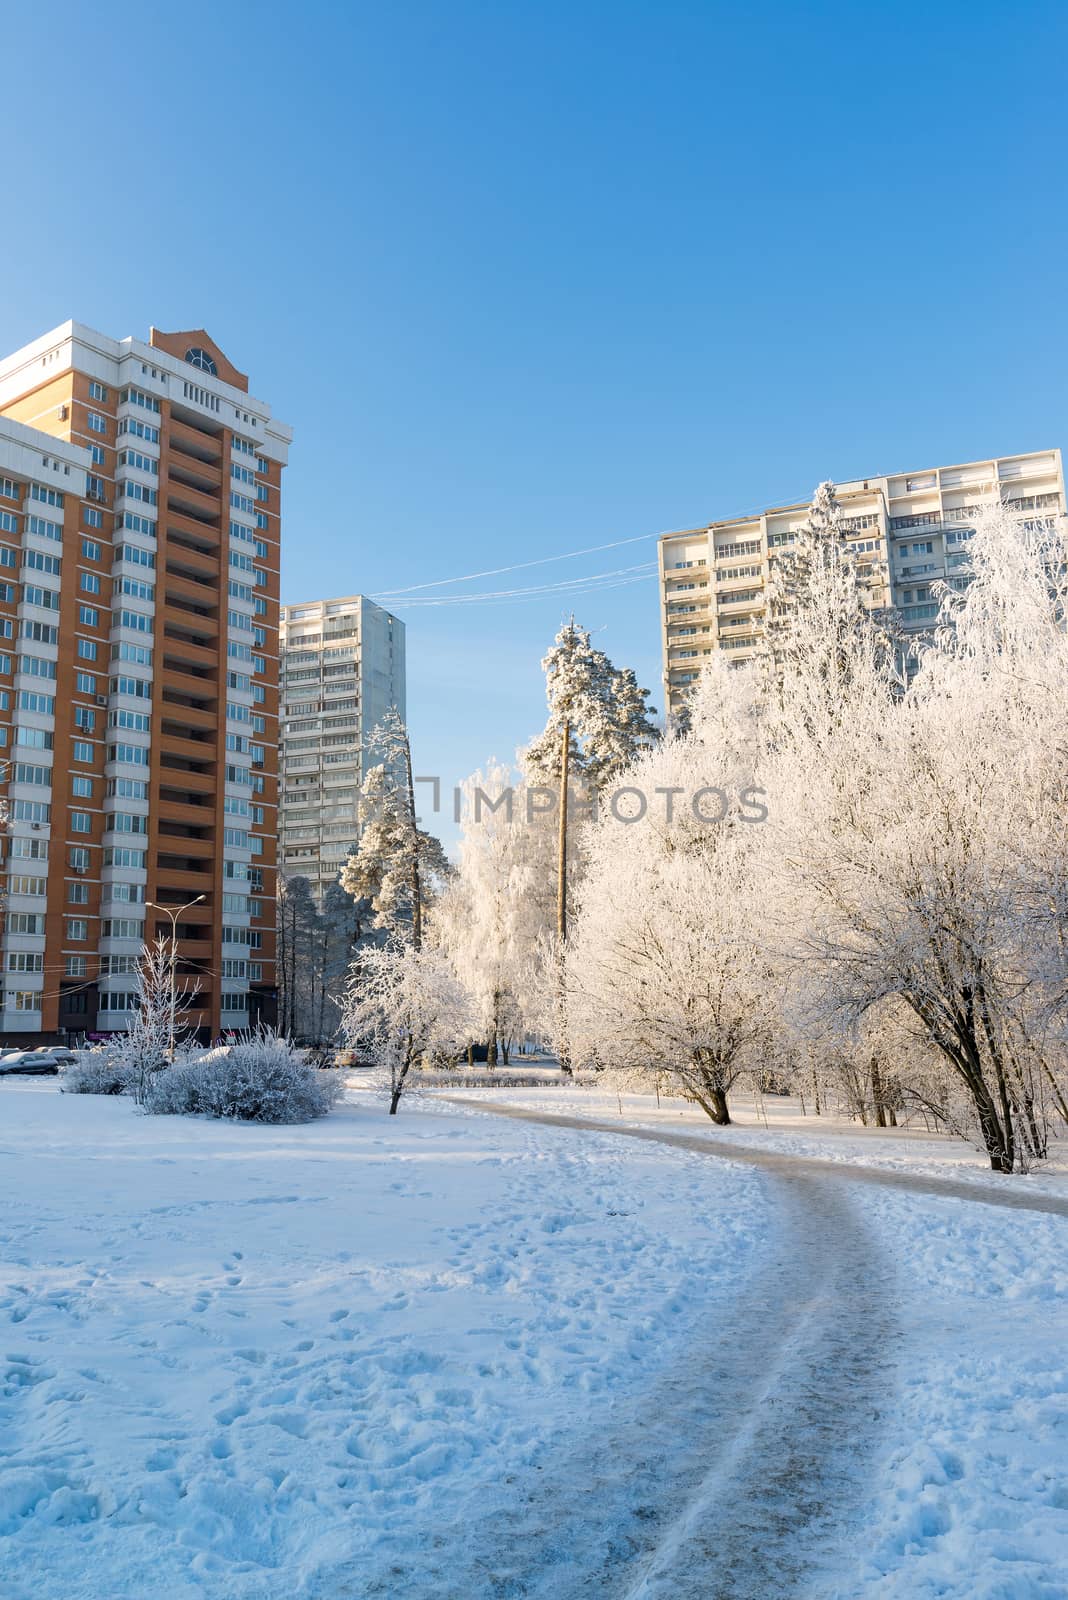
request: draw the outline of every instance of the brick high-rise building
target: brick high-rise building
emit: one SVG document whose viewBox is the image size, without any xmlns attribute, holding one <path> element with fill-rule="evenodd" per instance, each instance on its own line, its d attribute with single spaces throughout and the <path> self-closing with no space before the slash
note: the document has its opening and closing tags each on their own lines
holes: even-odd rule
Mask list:
<svg viewBox="0 0 1068 1600">
<path fill-rule="evenodd" d="M 129 1023 L 140 945 L 170 931 L 176 913 L 179 988 L 200 984 L 191 1019 L 210 1034 L 273 1014 L 277 780 L 280 483 L 292 432 L 248 393 L 248 381 L 203 330 L 116 340 L 69 322 L 0 362 L 0 742 L 11 818 L 4 850 L 3 991 L 0 1033 L 10 1040 L 65 1030 L 119 1030 Z"/>
</svg>

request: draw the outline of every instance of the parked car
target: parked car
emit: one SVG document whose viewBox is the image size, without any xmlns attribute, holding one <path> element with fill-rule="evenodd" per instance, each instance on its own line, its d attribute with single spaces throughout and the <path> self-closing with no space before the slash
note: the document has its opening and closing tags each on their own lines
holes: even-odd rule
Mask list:
<svg viewBox="0 0 1068 1600">
<path fill-rule="evenodd" d="M 38 1047 L 31 1052 L 34 1056 L 41 1055 L 50 1056 L 58 1063 L 62 1065 L 71 1064 L 77 1059 L 73 1051 L 65 1046 L 58 1045 Z"/>
<path fill-rule="evenodd" d="M 59 1071 L 59 1063 L 56 1056 L 45 1050 L 14 1052 L 0 1059 L 0 1076 L 15 1075 L 57 1075 Z"/>
<path fill-rule="evenodd" d="M 353 1049 L 343 1048 L 335 1050 L 333 1064 L 337 1068 L 350 1068 L 356 1066 L 357 1062 L 356 1053 Z"/>
</svg>

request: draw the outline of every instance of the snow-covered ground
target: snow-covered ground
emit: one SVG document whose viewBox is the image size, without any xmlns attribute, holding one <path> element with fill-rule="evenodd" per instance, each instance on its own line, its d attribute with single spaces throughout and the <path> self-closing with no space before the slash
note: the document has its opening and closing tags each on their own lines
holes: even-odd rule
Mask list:
<svg viewBox="0 0 1068 1600">
<path fill-rule="evenodd" d="M 1033 1600 L 1068 1594 L 1068 1284 L 1064 1218 L 752 1166 L 599 1132 L 514 1123 L 480 1109 L 423 1101 L 390 1120 L 370 1094 L 356 1092 L 326 1121 L 290 1130 L 141 1117 L 127 1101 L 58 1095 L 50 1083 L 0 1085 L 0 1330 L 0 1595 L 5 1600 L 135 1600 L 159 1589 L 178 1600 L 341 1600 L 345 1597 L 668 1596 L 970 1597 Z M 564 1110 L 560 1090 L 514 1097 Z"/>
</svg>

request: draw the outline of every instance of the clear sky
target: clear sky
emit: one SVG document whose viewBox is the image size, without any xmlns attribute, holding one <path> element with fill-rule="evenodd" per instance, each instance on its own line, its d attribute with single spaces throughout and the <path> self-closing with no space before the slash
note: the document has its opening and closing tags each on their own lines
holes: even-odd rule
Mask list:
<svg viewBox="0 0 1068 1600">
<path fill-rule="evenodd" d="M 816 481 L 1066 444 L 1065 75 L 1068 11 L 1063 3 L 721 4 L 657 0 L 441 0 L 437 3 L 94 5 L 43 1 L 4 9 L 3 249 L 0 253 L 0 349 L 9 350 L 71 316 L 117 336 L 204 325 L 295 432 L 284 510 L 283 599 L 379 592 L 701 522 L 808 494 Z M 544 719 L 538 661 L 569 603 L 552 594 L 522 601 L 400 611 L 408 626 L 409 708 L 419 767 L 452 782 L 494 754 L 505 759 Z M 650 580 L 578 596 L 574 609 L 615 661 L 633 665 L 661 703 L 656 583 Z M 653 558 L 649 542 L 465 586 L 478 591 L 597 573 Z"/>
</svg>

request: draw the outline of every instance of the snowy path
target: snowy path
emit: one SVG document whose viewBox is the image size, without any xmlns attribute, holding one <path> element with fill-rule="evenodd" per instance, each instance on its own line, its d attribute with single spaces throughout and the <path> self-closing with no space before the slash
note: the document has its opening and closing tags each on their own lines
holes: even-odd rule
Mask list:
<svg viewBox="0 0 1068 1600">
<path fill-rule="evenodd" d="M 604 1408 L 590 1408 L 587 1431 L 541 1453 L 532 1470 L 514 1479 L 512 1502 L 441 1562 L 429 1557 L 409 1568 L 393 1594 L 432 1597 L 565 1597 L 574 1600 L 777 1600 L 817 1592 L 818 1551 L 839 1551 L 856 1515 L 877 1435 L 878 1411 L 870 1396 L 887 1382 L 893 1335 L 891 1273 L 868 1232 L 836 1187 L 790 1176 L 765 1182 L 775 1244 L 759 1272 L 726 1307 L 715 1302 L 661 1374 Z"/>
<path fill-rule="evenodd" d="M 580 1115 L 557 1114 L 473 1096 L 435 1096 L 439 1100 L 496 1115 L 542 1125 L 599 1132 L 657 1143 L 753 1166 L 787 1177 L 841 1178 L 863 1184 L 902 1190 L 910 1193 L 952 1198 L 1049 1215 L 1068 1216 L 1068 1196 L 1019 1188 L 1019 1178 L 995 1178 L 990 1174 L 991 1181 L 959 1180 L 886 1167 L 865 1166 L 818 1157 L 780 1152 L 732 1140 L 729 1135 L 676 1132 L 671 1129 L 629 1125 L 625 1122 Z"/>
</svg>

